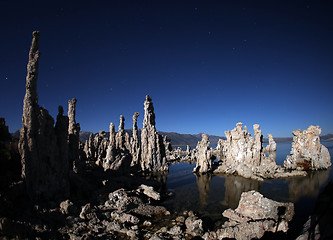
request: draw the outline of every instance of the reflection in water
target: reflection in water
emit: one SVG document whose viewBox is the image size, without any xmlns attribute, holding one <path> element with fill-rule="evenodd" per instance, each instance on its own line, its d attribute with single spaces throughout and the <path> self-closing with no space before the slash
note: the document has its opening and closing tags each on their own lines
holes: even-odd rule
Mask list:
<svg viewBox="0 0 333 240">
<path fill-rule="evenodd" d="M 165 193 L 166 191 L 166 186 L 168 174 L 168 172 L 166 171 L 162 172 L 152 172 L 146 173 L 145 172 L 144 177 L 146 180 L 150 180 L 159 183 L 159 185 L 154 188 L 157 191 L 161 193 Z"/>
<path fill-rule="evenodd" d="M 202 206 L 206 206 L 208 201 L 208 196 L 210 188 L 210 184 L 212 177 L 212 175 L 210 174 L 196 174 L 196 179 L 198 187 L 199 192 L 200 202 Z"/>
<path fill-rule="evenodd" d="M 239 201 L 242 193 L 247 191 L 254 190 L 259 191 L 261 182 L 251 179 L 247 179 L 239 176 L 233 176 L 217 175 L 225 178 L 225 197 L 222 203 L 224 205 L 228 207 L 233 209 L 237 208 L 238 204 Z"/>
<path fill-rule="evenodd" d="M 314 171 L 308 172 L 308 176 L 304 177 L 298 177 L 286 179 L 286 180 L 289 184 L 289 197 L 290 201 L 294 202 L 298 201 L 301 197 L 306 196 L 311 196 L 316 197 L 318 194 L 321 186 L 328 180 L 330 172 L 330 169 L 326 170 Z"/>
</svg>

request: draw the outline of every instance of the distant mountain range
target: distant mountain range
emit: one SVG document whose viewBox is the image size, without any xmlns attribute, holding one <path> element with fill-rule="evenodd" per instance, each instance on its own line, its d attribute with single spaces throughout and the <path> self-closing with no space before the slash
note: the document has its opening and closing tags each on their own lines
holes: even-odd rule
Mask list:
<svg viewBox="0 0 333 240">
<path fill-rule="evenodd" d="M 201 141 L 201 137 L 202 133 L 196 134 L 182 134 L 174 132 L 161 132 L 160 130 L 159 134 L 163 136 L 167 136 L 171 141 L 172 146 L 187 146 L 185 145 L 193 146 L 197 145 L 198 141 Z M 217 143 L 219 139 L 226 139 L 226 137 L 224 137 L 213 135 L 208 135 L 211 145 L 217 145 Z M 292 142 L 292 137 L 278 137 L 273 139 L 277 142 Z M 92 132 L 80 132 L 80 140 L 83 141 L 88 140 L 91 133 Z M 322 141 L 333 140 L 333 134 L 326 134 L 328 135 L 324 135 L 320 136 L 320 137 Z M 133 130 L 129 129 L 128 130 L 124 130 L 129 133 L 130 137 L 132 135 L 132 131 Z M 268 138 L 264 138 L 263 141 L 264 143 L 268 142 Z M 141 135 L 141 131 L 139 129 L 139 136 Z M 109 133 L 107 133 L 107 136 L 109 136 Z"/>
<path fill-rule="evenodd" d="M 158 132 L 163 136 L 167 136 L 171 141 L 172 146 L 187 146 L 185 145 L 196 146 L 199 140 L 200 142 L 201 140 L 201 133 L 197 134 L 182 134 L 174 132 Z M 218 140 L 222 138 L 223 139 L 225 140 L 227 138 L 223 137 L 214 135 L 208 135 L 210 140 L 211 146 L 217 145 Z M 80 131 L 80 141 L 84 142 L 84 141 L 89 139 L 91 132 L 84 131 Z M 292 137 L 278 138 L 279 137 L 275 138 L 273 137 L 276 142 L 290 142 L 292 141 Z M 328 135 L 324 135 L 320 136 L 320 137 L 322 141 L 333 140 L 333 134 L 326 134 Z M 12 133 L 12 137 L 19 138 L 19 131 L 14 132 L 16 133 Z M 130 137 L 132 134 L 132 129 L 131 129 L 124 130 L 129 133 Z M 268 139 L 264 138 L 262 142 L 268 142 Z M 141 136 L 141 132 L 139 129 L 139 137 Z M 106 135 L 108 138 L 109 134 L 107 131 Z"/>
</svg>

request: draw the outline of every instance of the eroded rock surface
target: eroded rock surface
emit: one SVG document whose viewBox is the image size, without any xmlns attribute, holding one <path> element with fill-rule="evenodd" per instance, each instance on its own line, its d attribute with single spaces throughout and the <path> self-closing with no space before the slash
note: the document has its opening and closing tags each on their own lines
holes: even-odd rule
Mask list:
<svg viewBox="0 0 333 240">
<path fill-rule="evenodd" d="M 320 143 L 320 137 L 321 129 L 317 126 L 311 126 L 306 130 L 302 131 L 298 129 L 297 131 L 293 131 L 293 137 L 292 148 L 290 153 L 287 157 L 285 161 L 283 166 L 287 169 L 308 170 L 313 170 L 326 169 L 331 166 L 331 160 L 330 155 L 327 148 Z"/>
<path fill-rule="evenodd" d="M 261 238 L 266 231 L 274 232 L 281 231 L 286 232 L 288 229 L 288 223 L 292 218 L 294 214 L 294 207 L 293 203 L 280 203 L 264 197 L 258 192 L 252 191 L 242 193 L 238 206 L 235 210 L 229 209 L 223 212 L 223 216 L 229 218 L 227 222 L 223 224 L 222 228 L 214 232 L 207 233 L 202 237 L 205 239 L 221 239 L 225 238 L 246 239 Z"/>
<path fill-rule="evenodd" d="M 277 147 L 275 140 L 273 138 L 272 134 L 267 134 L 269 143 L 264 150 L 267 152 L 272 152 L 276 151 L 276 145 Z"/>
<path fill-rule="evenodd" d="M 194 172 L 205 173 L 211 171 L 212 171 L 212 152 L 209 145 L 210 145 L 209 139 L 207 134 L 202 134 L 202 140 L 199 142 L 198 143 L 196 149 L 196 166 L 193 171 Z"/>
<path fill-rule="evenodd" d="M 250 178 L 261 181 L 266 178 L 275 178 L 295 176 L 305 176 L 307 173 L 300 171 L 296 171 L 288 172 L 281 168 L 281 166 L 276 165 L 274 152 L 267 157 L 264 153 L 262 142 L 262 133 L 258 124 L 253 124 L 254 133 L 255 137 L 253 138 L 247 131 L 246 125 L 244 128 L 242 123 L 237 123 L 235 129 L 225 132 L 227 139 L 219 141 L 217 149 L 218 149 L 222 164 L 217 167 L 213 172 L 216 173 L 236 174 L 248 178 Z M 272 149 L 274 148 L 274 144 L 271 139 Z"/>
<path fill-rule="evenodd" d="M 28 194 L 34 200 L 46 199 L 46 200 L 67 198 L 69 194 L 69 175 L 68 158 L 60 157 L 65 153 L 58 149 L 64 150 L 67 147 L 57 145 L 64 143 L 64 138 L 68 129 L 64 129 L 64 126 L 59 126 L 67 123 L 62 119 L 55 131 L 54 124 L 54 120 L 49 114 L 47 110 L 38 105 L 37 85 L 39 58 L 40 54 L 39 49 L 39 31 L 33 32 L 33 38 L 29 54 L 29 59 L 27 67 L 26 88 L 26 93 L 24 98 L 22 122 L 23 126 L 20 132 L 19 149 L 21 155 L 22 167 L 22 175 L 25 179 Z M 57 130 L 64 132 L 55 132 Z"/>
<path fill-rule="evenodd" d="M 69 122 L 68 126 L 68 130 L 69 160 L 70 168 L 77 172 L 80 167 L 80 163 L 78 162 L 79 158 L 79 139 L 80 125 L 76 122 L 75 118 L 76 110 L 76 106 L 77 100 L 74 98 L 68 101 L 68 118 Z"/>
<path fill-rule="evenodd" d="M 155 117 L 153 104 L 151 99 L 147 94 L 144 104 L 144 109 L 145 113 L 143 122 L 143 126 L 141 134 L 141 169 L 144 171 L 168 171 L 168 164 L 166 161 L 165 148 L 163 142 L 163 138 L 157 132 L 155 126 Z"/>
<path fill-rule="evenodd" d="M 132 137 L 130 141 L 131 148 L 132 160 L 131 166 L 136 166 L 139 164 L 140 160 L 141 148 L 140 149 L 139 135 L 137 123 L 137 119 L 139 115 L 139 112 L 135 112 L 133 116 L 133 130 Z"/>
</svg>

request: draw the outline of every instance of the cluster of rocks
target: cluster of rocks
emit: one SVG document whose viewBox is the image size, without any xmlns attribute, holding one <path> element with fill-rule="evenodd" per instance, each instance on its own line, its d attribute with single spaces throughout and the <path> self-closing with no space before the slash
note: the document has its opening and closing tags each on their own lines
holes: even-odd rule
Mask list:
<svg viewBox="0 0 333 240">
<path fill-rule="evenodd" d="M 151 97 L 148 94 L 144 103 L 144 113 L 143 127 L 141 131 L 141 138 L 139 138 L 139 132 L 137 124 L 137 120 L 139 113 L 135 112 L 133 116 L 133 122 L 132 137 L 124 130 L 125 118 L 121 115 L 117 134 L 115 131 L 115 127 L 113 123 L 110 123 L 110 129 L 109 138 L 107 138 L 107 132 L 101 131 L 95 135 L 91 134 L 89 140 L 85 141 L 83 149 L 84 152 L 88 161 L 92 161 L 106 170 L 115 170 L 121 172 L 129 172 L 130 170 L 148 172 L 168 171 L 167 152 L 172 152 L 172 147 L 170 141 L 158 134 L 155 125 L 155 118 L 154 109 Z"/>
<path fill-rule="evenodd" d="M 212 232 L 205 233 L 202 239 L 222 239 L 226 238 L 241 239 L 257 239 L 263 237 L 266 232 L 279 232 L 277 231 L 287 232 L 288 228 L 288 223 L 293 218 L 294 212 L 294 203 L 280 203 L 264 197 L 260 193 L 253 190 L 248 192 L 243 192 L 237 208 L 235 210 L 229 209 L 223 212 L 223 216 L 229 219 L 228 221 L 223 224 L 222 228 Z"/>
<path fill-rule="evenodd" d="M 168 170 L 168 164 L 166 160 L 166 149 L 163 138 L 157 132 L 155 126 L 155 116 L 152 100 L 147 94 L 144 106 L 145 112 L 140 144 L 137 122 L 139 113 L 135 113 L 133 117 L 133 133 L 131 138 L 124 129 L 125 119 L 121 116 L 118 130 L 116 134 L 114 125 L 110 123 L 110 134 L 108 139 L 106 133 L 102 131 L 95 136 L 91 135 L 84 145 L 79 142 L 80 125 L 75 121 L 76 99 L 68 100 L 68 116 L 64 116 L 63 106 L 59 106 L 56 124 L 47 110 L 38 105 L 37 84 L 39 60 L 40 55 L 39 48 L 39 31 L 33 33 L 33 38 L 29 54 L 29 59 L 27 67 L 26 92 L 24 99 L 22 120 L 23 126 L 20 132 L 18 147 L 21 156 L 22 172 L 30 198 L 36 201 L 43 200 L 58 200 L 68 198 L 70 193 L 70 175 L 77 174 L 83 174 L 86 163 L 93 162 L 107 170 L 114 170 L 121 173 L 128 172 L 132 169 L 136 171 L 140 170 L 144 172 Z M 168 150 L 171 146 L 169 141 Z"/>
<path fill-rule="evenodd" d="M 190 146 L 188 144 L 186 147 L 186 150 L 184 150 L 180 147 L 174 148 L 171 147 L 171 149 L 166 151 L 167 161 L 172 162 L 189 162 L 191 163 L 195 161 L 196 159 L 195 155 L 196 155 L 197 150 L 196 148 L 192 150 Z"/>
<path fill-rule="evenodd" d="M 291 153 L 285 161 L 283 168 L 275 163 L 276 154 L 276 144 L 271 134 L 268 134 L 269 144 L 263 148 L 262 133 L 258 124 L 253 125 L 254 133 L 254 139 L 248 131 L 246 125 L 243 129 L 243 123 L 237 123 L 235 129 L 225 132 L 226 136 L 226 140 L 220 139 L 215 150 L 209 147 L 209 140 L 206 134 L 202 134 L 202 141 L 198 143 L 195 152 L 196 165 L 194 172 L 206 173 L 208 172 L 232 174 L 236 174 L 248 178 L 255 179 L 261 181 L 267 178 L 276 178 L 296 176 L 306 176 L 305 170 L 309 170 L 326 169 L 331 166 L 330 156 L 327 148 L 320 144 L 320 127 L 311 126 L 301 134 L 300 130 L 293 132 L 294 136 Z M 217 165 L 212 163 L 216 155 L 219 161 Z"/>
</svg>

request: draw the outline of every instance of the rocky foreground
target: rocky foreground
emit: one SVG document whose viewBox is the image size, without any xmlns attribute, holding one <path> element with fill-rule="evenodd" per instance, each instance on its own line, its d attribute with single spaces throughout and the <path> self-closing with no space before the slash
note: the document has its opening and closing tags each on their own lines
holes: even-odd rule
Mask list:
<svg viewBox="0 0 333 240">
<path fill-rule="evenodd" d="M 229 209 L 223 212 L 223 216 L 229 219 L 218 230 L 210 231 L 204 221 L 192 211 L 186 211 L 178 215 L 171 214 L 164 206 L 159 206 L 160 202 L 169 195 L 165 192 L 160 192 L 153 190 L 159 187 L 158 182 L 133 176 L 113 176 L 112 178 L 103 180 L 103 184 L 99 186 L 95 183 L 102 178 L 92 178 L 101 175 L 97 172 L 91 175 L 90 183 L 82 179 L 72 179 L 76 185 L 85 184 L 87 190 L 83 191 L 77 186 L 82 192 L 78 193 L 69 200 L 58 202 L 42 202 L 38 203 L 30 201 L 25 191 L 24 183 L 20 182 L 12 185 L 1 197 L 1 208 L 0 227 L 2 239 L 131 239 L 191 239 L 195 237 L 205 239 L 221 239 L 226 238 L 245 239 L 260 238 L 268 231 L 274 232 L 281 231 L 286 232 L 288 228 L 288 223 L 294 215 L 293 203 L 281 203 L 265 198 L 259 193 L 255 191 L 243 192 L 238 206 L 235 210 Z M 92 173 L 99 169 L 90 169 Z"/>
</svg>

